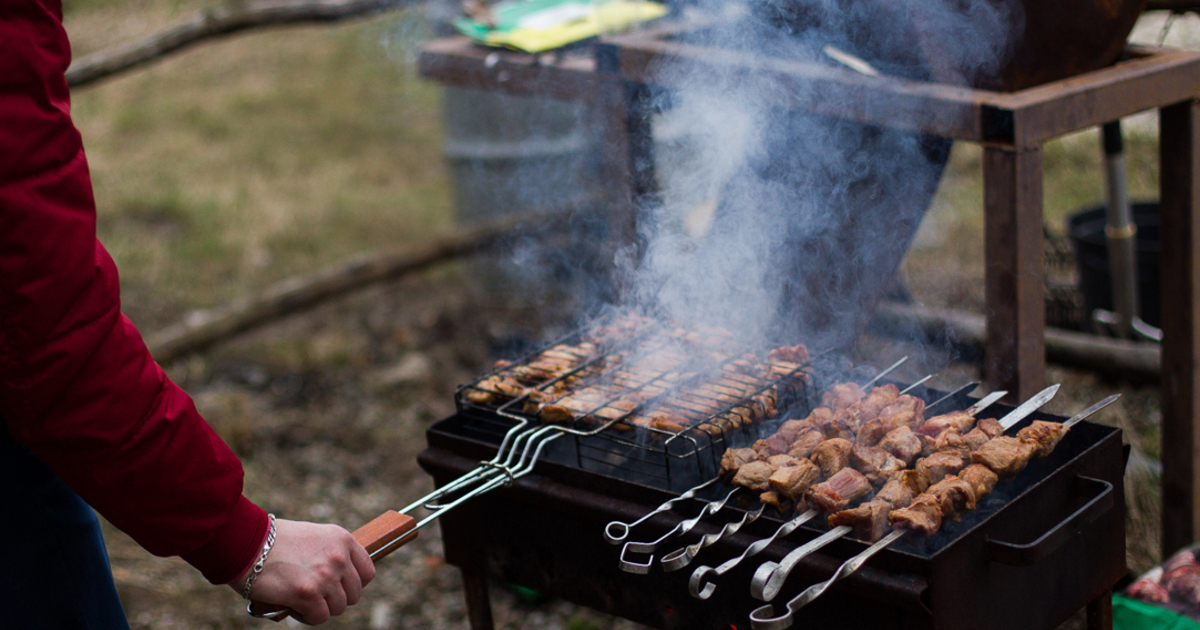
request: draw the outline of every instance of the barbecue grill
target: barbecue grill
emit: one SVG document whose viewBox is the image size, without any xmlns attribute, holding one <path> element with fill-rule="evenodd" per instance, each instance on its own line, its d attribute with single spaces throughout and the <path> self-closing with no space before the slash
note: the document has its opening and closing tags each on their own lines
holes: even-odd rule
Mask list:
<svg viewBox="0 0 1200 630">
<path fill-rule="evenodd" d="M 491 628 L 487 577 L 501 579 L 657 628 L 750 627 L 749 613 L 764 604 L 752 598 L 749 586 L 755 569 L 764 561 L 780 562 L 789 551 L 827 531 L 823 517 L 811 520 L 717 580 L 717 592 L 703 601 L 689 594 L 688 571 L 665 572 L 659 564 L 643 575 L 622 571 L 618 562 L 619 549 L 604 541 L 605 526 L 612 521 L 635 522 L 663 502 L 712 477 L 714 464 L 725 449 L 748 444 L 761 434 L 757 425 L 721 433 L 689 429 L 673 435 L 656 435 L 653 431 L 606 429 L 547 444 L 532 474 L 464 503 L 440 517 L 447 561 L 462 569 L 472 629 Z M 795 616 L 796 627 L 897 628 L 1053 628 L 1089 603 L 1103 614 L 1105 598 L 1125 570 L 1122 476 L 1124 467 L 1119 429 L 1085 422 L 1073 428 L 1049 456 L 1034 461 L 1012 482 L 998 486 L 976 509 L 927 540 L 907 537 L 890 546 Z M 458 413 L 430 427 L 427 448 L 418 461 L 441 487 L 495 455 L 509 428 L 529 419 L 511 411 L 517 398 L 481 405 L 469 403 L 465 394 L 488 380 L 486 376 L 460 390 Z M 768 510 L 755 520 L 745 516 L 759 505 L 734 501 L 711 518 L 702 519 L 680 545 L 720 532 L 727 523 L 741 523 L 740 528 L 701 550 L 696 562 L 714 565 L 741 554 L 750 544 L 770 536 L 788 517 Z M 842 562 L 867 548 L 868 543 L 845 537 L 800 561 L 774 602 L 779 607 L 809 585 L 829 578 Z M 631 538 L 647 541 L 661 536 L 729 489 L 716 483 L 637 525 Z M 812 403 L 807 379 L 794 380 L 781 414 L 805 415 Z M 913 393 L 933 402 L 944 393 L 919 387 Z M 1036 419 L 1063 420 L 1036 412 L 1017 427 Z M 959 409 L 974 401 L 958 394 Z M 1091 617 L 1098 628 L 1105 622 L 1102 614 Z M 816 383 L 822 382 L 821 369 L 813 369 Z M 1010 410 L 997 405 L 996 416 Z"/>
</svg>

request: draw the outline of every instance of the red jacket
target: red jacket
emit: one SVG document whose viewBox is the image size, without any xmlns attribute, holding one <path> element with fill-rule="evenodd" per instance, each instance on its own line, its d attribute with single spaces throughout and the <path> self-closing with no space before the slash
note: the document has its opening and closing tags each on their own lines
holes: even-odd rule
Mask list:
<svg viewBox="0 0 1200 630">
<path fill-rule="evenodd" d="M 121 314 L 117 269 L 96 236 L 96 211 L 80 136 L 69 117 L 69 95 L 64 76 L 70 60 L 69 42 L 61 24 L 61 0 L 5 0 L 0 3 L 0 414 L 13 438 L 27 446 L 102 515 L 155 555 L 180 555 L 216 584 L 232 581 L 253 561 L 267 532 L 266 514 L 242 495 L 242 464 L 197 412 L 191 398 L 167 378 L 149 354 L 136 328 Z"/>
</svg>

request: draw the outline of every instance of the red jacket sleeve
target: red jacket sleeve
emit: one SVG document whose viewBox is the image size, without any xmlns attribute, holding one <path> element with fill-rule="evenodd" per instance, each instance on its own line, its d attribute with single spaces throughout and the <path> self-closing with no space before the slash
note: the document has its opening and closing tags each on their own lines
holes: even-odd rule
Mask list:
<svg viewBox="0 0 1200 630">
<path fill-rule="evenodd" d="M 69 96 L 64 76 L 71 55 L 61 21 L 61 0 L 12 0 L 0 3 L 0 203 L 0 414 L 12 436 L 28 447 L 96 510 L 155 555 L 180 555 L 216 584 L 232 581 L 254 560 L 268 527 L 265 513 L 243 496 L 241 463 L 198 413 L 190 397 L 168 379 L 149 354 L 137 330 L 120 311 L 118 276 L 113 261 L 96 238 L 94 200 L 80 137 L 69 118 Z"/>
</svg>

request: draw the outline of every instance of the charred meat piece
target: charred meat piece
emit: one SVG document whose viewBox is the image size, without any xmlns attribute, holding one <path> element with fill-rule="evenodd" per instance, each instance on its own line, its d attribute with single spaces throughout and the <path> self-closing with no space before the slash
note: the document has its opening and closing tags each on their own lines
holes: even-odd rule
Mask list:
<svg viewBox="0 0 1200 630">
<path fill-rule="evenodd" d="M 829 409 L 835 414 L 862 400 L 865 395 L 861 387 L 854 383 L 843 383 L 832 386 L 831 390 L 823 394 L 821 405 Z"/>
<path fill-rule="evenodd" d="M 820 471 L 809 459 L 798 459 L 794 464 L 781 467 L 775 470 L 768 480 L 770 487 L 776 492 L 794 501 L 800 499 L 809 488 L 820 480 Z"/>
<path fill-rule="evenodd" d="M 852 468 L 844 468 L 825 481 L 811 487 L 808 494 L 810 500 L 820 509 L 828 513 L 836 512 L 846 508 L 851 502 L 863 497 L 870 493 L 872 489 L 870 482 L 860 473 Z"/>
<path fill-rule="evenodd" d="M 917 461 L 915 467 L 916 472 L 924 477 L 930 485 L 936 484 L 948 475 L 955 475 L 968 464 L 968 459 L 961 451 L 943 451 L 934 453 Z"/>
<path fill-rule="evenodd" d="M 975 494 L 976 502 L 980 501 L 987 495 L 991 493 L 998 481 L 998 476 L 985 466 L 978 464 L 971 464 L 962 470 L 957 476 L 970 484 Z"/>
<path fill-rule="evenodd" d="M 810 458 L 820 469 L 824 478 L 829 479 L 848 465 L 853 443 L 843 438 L 831 438 L 821 443 L 814 448 Z"/>
<path fill-rule="evenodd" d="M 876 487 L 883 485 L 892 475 L 902 470 L 906 467 L 904 463 L 883 449 L 858 444 L 854 444 L 851 450 L 850 464 L 859 471 Z"/>
<path fill-rule="evenodd" d="M 784 466 L 798 465 L 799 459 L 787 454 L 779 454 L 777 455 L 773 455 L 767 458 L 767 463 L 774 469 Z"/>
<path fill-rule="evenodd" d="M 930 536 L 937 532 L 941 525 L 942 516 L 936 500 L 928 495 L 922 494 L 907 507 L 894 509 L 889 514 L 889 521 L 894 529 L 906 529 L 918 531 L 926 536 Z"/>
<path fill-rule="evenodd" d="M 1069 429 L 1061 423 L 1036 420 L 1031 424 L 1017 432 L 1018 438 L 1035 442 L 1039 445 L 1036 456 L 1042 457 L 1050 454 Z"/>
<path fill-rule="evenodd" d="M 755 450 L 768 455 L 766 456 L 788 453 L 790 449 L 795 436 L 794 434 L 789 434 L 779 431 L 769 437 L 756 441 L 754 446 Z"/>
<path fill-rule="evenodd" d="M 739 467 L 732 481 L 734 485 L 742 487 L 758 492 L 765 492 L 770 490 L 769 478 L 774 471 L 766 461 L 753 461 Z"/>
<path fill-rule="evenodd" d="M 792 455 L 799 458 L 809 458 L 817 447 L 826 440 L 825 435 L 819 430 L 811 429 L 798 435 L 788 450 L 788 454 Z"/>
<path fill-rule="evenodd" d="M 959 451 L 969 458 L 970 448 L 962 436 L 956 430 L 950 429 L 940 434 L 934 441 L 933 452 L 952 451 Z"/>
<path fill-rule="evenodd" d="M 751 448 L 727 449 L 721 458 L 719 475 L 723 477 L 735 473 L 743 465 L 758 460 L 757 452 Z"/>
<path fill-rule="evenodd" d="M 904 470 L 894 475 L 888 480 L 875 496 L 875 500 L 885 501 L 895 508 L 906 507 L 927 488 L 924 478 L 914 470 Z"/>
<path fill-rule="evenodd" d="M 961 435 L 969 431 L 974 426 L 975 418 L 965 411 L 961 410 L 929 418 L 918 430 L 919 433 L 935 438 L 947 430 L 952 430 Z"/>
<path fill-rule="evenodd" d="M 828 521 L 831 528 L 844 525 L 852 526 L 855 537 L 861 540 L 873 542 L 883 537 L 890 529 L 889 514 L 892 508 L 890 504 L 884 501 L 876 499 L 862 504 L 854 508 L 843 510 L 830 515 Z"/>
<path fill-rule="evenodd" d="M 909 466 L 922 452 L 923 445 L 921 440 L 909 426 L 900 426 L 888 433 L 876 446 L 888 452 Z"/>
<path fill-rule="evenodd" d="M 971 462 L 978 464 L 982 464 L 994 472 L 1002 479 L 1009 479 L 1023 470 L 1033 456 L 1040 448 L 1039 443 L 1009 436 L 1000 436 L 988 441 L 971 454 Z"/>
<path fill-rule="evenodd" d="M 941 512 L 943 521 L 952 518 L 957 520 L 961 514 L 974 508 L 976 504 L 976 499 L 973 487 L 970 483 L 956 476 L 950 476 L 928 488 L 924 494 L 934 498 Z"/>
</svg>

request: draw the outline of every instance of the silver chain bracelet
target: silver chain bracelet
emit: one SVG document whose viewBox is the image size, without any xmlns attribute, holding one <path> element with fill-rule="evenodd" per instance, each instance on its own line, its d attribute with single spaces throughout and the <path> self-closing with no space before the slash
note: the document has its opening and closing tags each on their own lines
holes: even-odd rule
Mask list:
<svg viewBox="0 0 1200 630">
<path fill-rule="evenodd" d="M 276 518 L 274 514 L 268 514 L 269 520 L 269 526 L 266 541 L 257 560 L 253 566 L 251 572 L 247 578 L 242 594 L 244 599 L 250 600 L 251 590 L 256 580 L 263 569 L 268 555 L 274 543 L 276 534 Z"/>
</svg>

